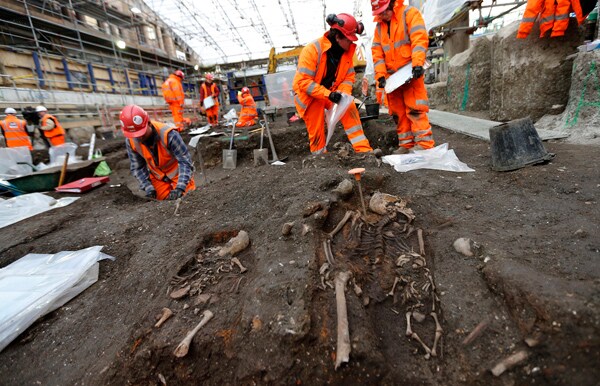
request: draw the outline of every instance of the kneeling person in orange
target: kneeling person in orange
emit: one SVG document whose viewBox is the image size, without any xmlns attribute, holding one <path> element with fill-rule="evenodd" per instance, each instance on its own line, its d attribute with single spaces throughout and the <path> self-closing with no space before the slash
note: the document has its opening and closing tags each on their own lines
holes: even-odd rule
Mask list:
<svg viewBox="0 0 600 386">
<path fill-rule="evenodd" d="M 236 124 L 237 127 L 251 126 L 256 124 L 256 119 L 258 116 L 256 104 L 252 96 L 248 87 L 244 87 L 238 92 L 237 97 L 238 101 L 242 107 L 240 112 L 238 121 Z"/>
<path fill-rule="evenodd" d="M 26 130 L 26 121 L 16 118 L 17 111 L 11 107 L 5 109 L 6 118 L 0 122 L 0 129 L 4 135 L 7 147 L 26 147 L 30 150 L 33 150 L 30 138 Z"/>
<path fill-rule="evenodd" d="M 298 67 L 293 82 L 293 89 L 295 93 L 295 106 L 300 117 L 304 119 L 309 136 L 310 150 L 312 154 L 320 154 L 326 151 L 326 142 L 324 110 L 330 109 L 342 100 L 342 92 L 351 96 L 353 84 L 355 80 L 355 71 L 353 65 L 353 57 L 357 46 L 352 42 L 358 40 L 356 33 L 362 33 L 364 28 L 362 24 L 357 22 L 354 17 L 348 14 L 343 13 L 338 15 L 330 14 L 326 19 L 331 28 L 321 37 L 306 46 L 300 54 Z M 356 152 L 368 152 L 373 150 L 364 134 L 357 107 L 352 103 L 341 119 L 346 135 Z"/>
<path fill-rule="evenodd" d="M 147 113 L 140 106 L 130 105 L 124 108 L 120 115 L 122 131 L 126 138 L 126 149 L 131 164 L 129 168 L 140 184 L 140 188 L 145 191 L 146 197 L 162 200 L 174 200 L 181 197 L 189 191 L 195 189 L 195 184 L 192 174 L 193 168 L 189 152 L 176 127 L 156 121 L 150 121 Z"/>
<path fill-rule="evenodd" d="M 57 118 L 47 112 L 47 108 L 43 106 L 37 106 L 36 111 L 40 117 L 40 128 L 43 134 L 48 141 L 53 146 L 61 145 L 65 143 L 65 135 L 66 133 Z"/>
</svg>

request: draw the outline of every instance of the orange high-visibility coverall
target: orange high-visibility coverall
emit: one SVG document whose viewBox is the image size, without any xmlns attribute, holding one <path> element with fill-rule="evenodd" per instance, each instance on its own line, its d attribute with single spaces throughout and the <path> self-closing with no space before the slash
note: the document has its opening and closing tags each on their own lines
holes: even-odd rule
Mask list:
<svg viewBox="0 0 600 386">
<path fill-rule="evenodd" d="M 258 115 L 255 101 L 251 94 L 247 93 L 240 94 L 237 97 L 238 101 L 242 107 L 240 111 L 238 122 L 236 123 L 236 127 L 251 126 L 256 124 L 256 119 Z"/>
<path fill-rule="evenodd" d="M 168 143 L 168 132 L 177 128 L 157 121 L 151 121 L 151 124 L 155 127 L 158 132 L 160 140 L 157 144 L 158 158 L 158 163 L 154 158 L 151 151 L 137 138 L 131 138 L 127 139 L 132 150 L 140 155 L 145 159 L 149 172 L 149 177 L 153 187 L 155 188 L 158 200 L 165 200 L 171 191 L 176 188 L 179 176 L 179 164 L 176 158 L 170 153 Z M 193 175 L 186 187 L 185 193 L 195 189 L 196 187 Z"/>
<path fill-rule="evenodd" d="M 571 10 L 576 14 L 578 24 L 582 24 L 585 19 L 581 7 L 579 0 L 529 0 L 518 30 L 517 37 L 521 39 L 526 38 L 531 31 L 534 23 L 539 15 L 540 19 L 540 37 L 543 37 L 548 31 L 552 30 L 551 37 L 563 36 L 569 24 L 569 17 Z"/>
<path fill-rule="evenodd" d="M 218 104 L 219 89 L 215 83 L 210 83 L 204 82 L 200 89 L 200 108 L 204 110 L 203 102 L 206 97 L 212 96 L 215 104 L 212 108 L 206 109 L 207 119 L 211 125 L 218 125 L 219 102 Z"/>
<path fill-rule="evenodd" d="M 29 150 L 33 150 L 30 138 L 26 130 L 26 121 L 18 119 L 15 115 L 7 115 L 5 120 L 0 121 L 0 126 L 4 135 L 6 142 L 6 147 L 28 147 Z"/>
<path fill-rule="evenodd" d="M 424 65 L 428 46 L 428 36 L 422 16 L 415 7 L 403 5 L 402 1 L 397 1 L 394 6 L 394 14 L 389 24 L 382 21 L 379 17 L 374 17 L 377 23 L 372 46 L 372 50 L 375 72 L 375 79 L 386 78 L 405 65 L 412 63 L 413 67 Z M 417 144 L 426 149 L 434 147 L 435 143 L 433 139 L 431 127 L 427 115 L 429 104 L 423 76 L 400 87 L 386 96 L 390 113 L 398 117 L 397 132 L 400 147 L 410 149 Z"/>
<path fill-rule="evenodd" d="M 327 98 L 334 91 L 352 95 L 352 87 L 355 80 L 355 71 L 353 65 L 353 56 L 356 48 L 356 44 L 351 44 L 349 49 L 341 57 L 333 85 L 329 90 L 320 84 L 326 73 L 327 52 L 331 47 L 331 43 L 327 37 L 328 31 L 323 36 L 308 44 L 302 51 L 299 58 L 299 62 L 293 82 L 293 89 L 295 93 L 295 105 L 299 116 L 304 119 L 309 136 L 310 150 L 313 154 L 325 153 L 326 141 L 324 110 L 333 108 L 333 103 Z M 364 152 L 373 151 L 363 131 L 358 111 L 353 102 L 341 119 L 341 123 L 350 142 L 356 152 Z"/>
<path fill-rule="evenodd" d="M 172 73 L 162 85 L 163 96 L 172 113 L 173 119 L 178 131 L 182 131 L 184 127 L 183 109 L 185 98 L 185 96 L 181 80 L 178 76 Z"/>
<path fill-rule="evenodd" d="M 45 137 L 48 139 L 52 146 L 60 145 L 65 143 L 65 136 L 66 132 L 59 122 L 57 118 L 47 113 L 41 118 L 40 127 Z M 55 128 L 48 130 L 43 128 L 47 126 L 47 122 L 50 118 L 53 122 L 54 120 Z"/>
</svg>

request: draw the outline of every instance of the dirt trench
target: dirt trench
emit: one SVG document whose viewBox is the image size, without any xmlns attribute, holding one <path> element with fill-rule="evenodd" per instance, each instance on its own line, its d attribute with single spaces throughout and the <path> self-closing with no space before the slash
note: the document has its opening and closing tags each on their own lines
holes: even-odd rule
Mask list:
<svg viewBox="0 0 600 386">
<path fill-rule="evenodd" d="M 179 216 L 174 216 L 174 203 L 146 201 L 139 196 L 123 149 L 108 141 L 108 162 L 115 172 L 110 184 L 81 197 L 74 205 L 48 212 L 0 230 L 0 267 L 30 252 L 47 253 L 105 244 L 104 252 L 117 257 L 115 262 L 101 262 L 100 280 L 70 303 L 35 323 L 0 354 L 0 376 L 4 384 L 162 384 L 255 384 L 458 384 L 570 384 L 593 384 L 598 377 L 598 267 L 596 263 L 600 248 L 598 216 L 598 148 L 548 142 L 549 150 L 558 154 L 552 163 L 501 174 L 489 170 L 489 144 L 439 129 L 434 132 L 438 143 L 448 142 L 460 158 L 477 172 L 464 174 L 428 170 L 399 174 L 373 157 L 350 153 L 342 133 L 335 134 L 333 150 L 325 156 L 308 156 L 306 132 L 300 124 L 289 126 L 279 121 L 272 126 L 279 155 L 289 157 L 286 166 L 252 166 L 252 152 L 259 138 L 236 142 L 239 168 L 232 171 L 221 169 L 221 150 L 225 144 L 217 139 L 201 143 L 211 183 L 190 194 L 181 205 Z M 363 225 L 366 238 L 377 242 L 357 245 L 351 220 L 330 242 L 336 266 L 320 273 L 326 258 L 322 243 L 348 211 L 361 211 L 356 185 L 348 198 L 342 199 L 331 191 L 347 176 L 347 170 L 358 165 L 366 168 L 362 183 L 366 202 L 378 191 L 400 197 L 415 214 L 407 247 L 419 253 L 418 228 L 423 230 L 425 265 L 431 272 L 443 334 L 437 357 L 425 359 L 422 346 L 405 335 L 407 303 L 400 297 L 408 283 L 398 282 L 398 291 L 388 296 L 396 277 L 423 274 L 397 265 L 399 251 L 385 241 L 407 236 L 399 217 L 383 225 L 377 215 Z M 349 362 L 334 370 L 337 337 L 335 292 L 328 284 L 339 271 L 353 272 L 346 294 L 352 351 Z M 248 271 L 243 274 L 225 258 L 215 256 L 216 249 L 241 230 L 249 232 L 250 246 L 237 257 Z M 396 145 L 390 118 L 367 123 L 366 136 L 386 153 Z M 179 341 L 195 326 L 206 308 L 216 315 L 195 337 L 188 356 L 179 359 L 172 354 Z M 498 361 L 521 349 L 529 351 L 529 359 L 497 378 L 488 372 Z M 429 305 L 423 309 L 424 321 L 412 327 L 430 348 L 436 335 Z M 459 255 L 451 246 L 458 237 L 470 237 L 481 246 L 474 257 Z M 159 329 L 151 327 L 164 306 L 176 313 Z M 469 346 L 461 343 L 482 320 L 488 326 Z M 189 283 L 192 291 L 180 300 L 170 299 L 169 293 Z M 282 236 L 282 225 L 293 222 L 290 235 Z M 361 297 L 355 294 L 354 283 L 362 289 Z"/>
</svg>

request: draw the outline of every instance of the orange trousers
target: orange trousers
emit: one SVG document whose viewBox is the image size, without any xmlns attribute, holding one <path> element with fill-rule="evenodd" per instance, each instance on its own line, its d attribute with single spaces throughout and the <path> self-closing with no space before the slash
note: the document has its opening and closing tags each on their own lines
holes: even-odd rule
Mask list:
<svg viewBox="0 0 600 386">
<path fill-rule="evenodd" d="M 165 200 L 169 194 L 171 190 L 175 189 L 177 184 L 178 176 L 176 176 L 174 180 L 169 182 L 162 181 L 157 179 L 153 174 L 150 174 L 150 181 L 155 189 L 157 194 L 157 200 Z M 192 190 L 195 190 L 196 186 L 193 176 L 189 182 L 186 188 L 185 193 Z"/>
<path fill-rule="evenodd" d="M 170 103 L 169 105 L 169 109 L 171 110 L 174 122 L 176 126 L 178 131 L 181 132 L 184 128 L 183 107 L 178 103 Z"/>
<path fill-rule="evenodd" d="M 206 110 L 206 113 L 209 124 L 214 125 L 218 125 L 218 120 L 219 120 L 218 116 L 219 110 L 219 103 L 214 103 L 216 104 L 212 107 Z"/>
<path fill-rule="evenodd" d="M 423 76 L 413 80 L 390 93 L 387 97 L 390 114 L 398 116 L 397 131 L 399 146 L 409 149 L 413 147 L 417 144 L 426 149 L 434 147 L 435 143 L 432 135 L 432 131 L 427 114 L 429 110 L 429 104 Z"/>
<path fill-rule="evenodd" d="M 334 104 L 328 100 L 313 99 L 308 106 L 303 117 L 308 131 L 311 154 L 320 154 L 325 152 L 326 141 L 325 118 L 324 110 L 332 108 Z M 341 118 L 341 122 L 348 138 L 353 147 L 356 152 L 368 152 L 373 150 L 364 134 L 358 111 L 355 104 L 353 102 L 346 112 Z"/>
</svg>

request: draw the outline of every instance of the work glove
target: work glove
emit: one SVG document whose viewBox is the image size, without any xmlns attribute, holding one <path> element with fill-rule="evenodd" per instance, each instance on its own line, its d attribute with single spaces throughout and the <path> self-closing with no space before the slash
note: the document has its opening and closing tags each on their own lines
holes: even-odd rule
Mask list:
<svg viewBox="0 0 600 386">
<path fill-rule="evenodd" d="M 381 77 L 377 80 L 378 84 L 378 87 L 381 88 L 385 88 L 386 82 L 386 81 L 385 77 Z"/>
<path fill-rule="evenodd" d="M 342 94 L 339 92 L 335 91 L 330 93 L 328 98 L 331 102 L 336 103 L 336 104 L 340 102 L 342 98 Z"/>
<path fill-rule="evenodd" d="M 146 191 L 145 197 L 147 198 L 156 199 L 157 195 L 157 194 L 156 190 L 152 189 L 150 189 Z"/>
<path fill-rule="evenodd" d="M 175 200 L 182 197 L 184 192 L 184 191 L 178 188 L 174 188 L 176 189 L 171 190 L 167 198 L 167 200 Z"/>
<path fill-rule="evenodd" d="M 424 74 L 424 68 L 421 66 L 415 66 L 414 68 L 413 66 L 412 72 L 413 78 L 416 79 L 420 77 Z"/>
</svg>

